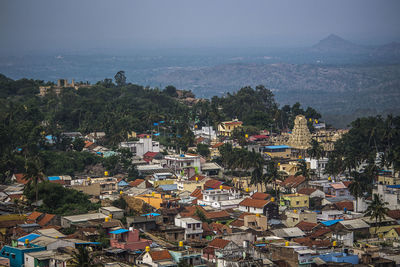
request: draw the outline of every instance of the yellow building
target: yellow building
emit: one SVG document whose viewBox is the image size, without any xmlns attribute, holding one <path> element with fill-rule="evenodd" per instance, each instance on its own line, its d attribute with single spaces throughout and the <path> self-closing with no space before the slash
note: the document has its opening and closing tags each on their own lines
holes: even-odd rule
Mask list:
<svg viewBox="0 0 400 267">
<path fill-rule="evenodd" d="M 221 122 L 218 126 L 218 134 L 222 136 L 231 136 L 234 129 L 242 127 L 243 122 L 239 121 L 236 119 L 232 121 Z"/>
<path fill-rule="evenodd" d="M 176 182 L 178 190 L 192 192 L 199 187 L 202 188 L 207 180 L 209 180 L 209 178 L 204 178 L 200 176 L 197 181 L 195 180 L 181 180 Z"/>
<path fill-rule="evenodd" d="M 287 158 L 287 159 L 291 157 L 291 147 L 286 145 L 275 145 L 271 146 L 266 146 L 262 148 L 262 152 L 265 154 L 269 155 L 272 158 Z"/>
<path fill-rule="evenodd" d="M 279 171 L 286 173 L 289 176 L 294 176 L 299 170 L 298 163 L 297 159 L 296 161 L 290 161 L 287 163 L 283 163 L 279 164 L 278 169 L 279 167 Z"/>
<path fill-rule="evenodd" d="M 174 200 L 171 195 L 163 195 L 159 193 L 155 193 L 153 192 L 152 194 L 148 194 L 140 195 L 135 197 L 136 199 L 140 199 L 155 208 L 158 209 L 162 206 L 162 203 L 166 202 L 169 200 Z"/>
<path fill-rule="evenodd" d="M 389 185 L 399 185 L 400 183 L 400 178 L 398 177 L 391 176 L 379 175 L 378 178 L 378 184 Z"/>
<path fill-rule="evenodd" d="M 384 236 L 385 239 L 390 239 L 399 240 L 400 238 L 400 227 L 396 228 L 394 228 L 387 232 Z"/>
<path fill-rule="evenodd" d="M 289 208 L 309 208 L 309 196 L 304 194 L 300 194 L 296 193 L 297 194 L 286 194 L 281 196 L 280 205 L 285 206 L 286 206 Z"/>
</svg>

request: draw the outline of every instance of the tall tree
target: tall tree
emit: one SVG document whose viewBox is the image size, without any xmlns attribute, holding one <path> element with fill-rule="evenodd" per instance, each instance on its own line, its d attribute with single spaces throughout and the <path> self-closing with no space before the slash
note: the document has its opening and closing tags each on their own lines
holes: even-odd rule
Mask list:
<svg viewBox="0 0 400 267">
<path fill-rule="evenodd" d="M 364 178 L 363 174 L 356 171 L 353 171 L 350 175 L 354 178 L 349 186 L 349 190 L 352 195 L 356 198 L 356 208 L 355 210 L 357 213 L 358 209 L 358 198 L 362 197 L 365 191 L 366 186 L 366 182 Z"/>
<path fill-rule="evenodd" d="M 126 80 L 125 71 L 124 71 L 120 70 L 122 71 L 117 72 L 115 76 L 114 77 L 116 83 L 118 87 L 122 87 L 122 86 L 126 85 Z"/>
<path fill-rule="evenodd" d="M 43 172 L 43 165 L 39 157 L 34 157 L 34 158 L 27 159 L 25 168 L 26 172 L 23 178 L 24 179 L 29 181 L 29 183 L 33 184 L 33 185 L 35 189 L 35 196 L 36 203 L 38 200 L 38 184 L 42 181 L 43 181 L 45 176 Z"/>
<path fill-rule="evenodd" d="M 309 169 L 305 160 L 301 159 L 302 160 L 299 160 L 297 165 L 298 169 L 298 170 L 295 174 L 295 176 L 302 176 L 304 177 L 307 184 L 308 184 L 312 173 L 311 174 L 311 170 Z"/>
<path fill-rule="evenodd" d="M 370 220 L 375 220 L 375 234 L 377 233 L 378 227 L 386 217 L 389 209 L 387 207 L 388 203 L 383 201 L 383 199 L 378 194 L 374 194 L 373 196 L 373 200 L 372 201 L 368 207 L 365 213 L 365 215 L 370 217 L 372 219 Z"/>
<path fill-rule="evenodd" d="M 275 196 L 277 200 L 279 197 L 277 187 L 277 180 L 281 178 L 282 176 L 281 172 L 278 169 L 278 164 L 271 160 L 267 162 L 264 176 L 263 177 L 263 178 L 265 186 L 266 188 L 268 184 L 272 182 L 274 185 Z"/>
<path fill-rule="evenodd" d="M 74 250 L 72 256 L 73 256 L 72 261 L 72 266 L 77 267 L 89 267 L 96 266 L 98 265 L 94 264 L 91 254 L 87 248 L 83 246 L 79 246 L 78 248 Z"/>
</svg>

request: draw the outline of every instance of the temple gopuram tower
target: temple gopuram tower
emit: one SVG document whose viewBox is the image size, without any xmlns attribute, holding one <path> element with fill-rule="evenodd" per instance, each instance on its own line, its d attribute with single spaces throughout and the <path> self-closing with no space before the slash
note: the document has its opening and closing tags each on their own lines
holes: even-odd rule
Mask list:
<svg viewBox="0 0 400 267">
<path fill-rule="evenodd" d="M 294 148 L 301 149 L 308 149 L 310 146 L 311 139 L 311 135 L 309 130 L 307 126 L 307 122 L 306 118 L 302 115 L 298 115 L 295 120 L 294 123 L 294 127 L 292 131 L 292 133 L 289 138 L 288 145 Z"/>
</svg>

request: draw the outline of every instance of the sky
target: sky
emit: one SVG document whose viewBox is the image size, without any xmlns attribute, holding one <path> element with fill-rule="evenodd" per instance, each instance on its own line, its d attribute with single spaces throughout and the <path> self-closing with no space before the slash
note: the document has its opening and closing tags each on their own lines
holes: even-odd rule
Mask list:
<svg viewBox="0 0 400 267">
<path fill-rule="evenodd" d="M 372 44 L 382 44 L 393 41 L 400 41 L 400 0 L 239 0 L 90 0 L 0 0 L 0 54 L 34 51 L 72 50 L 119 49 L 202 47 L 298 47 L 312 45 L 332 33 L 357 43 Z"/>
</svg>

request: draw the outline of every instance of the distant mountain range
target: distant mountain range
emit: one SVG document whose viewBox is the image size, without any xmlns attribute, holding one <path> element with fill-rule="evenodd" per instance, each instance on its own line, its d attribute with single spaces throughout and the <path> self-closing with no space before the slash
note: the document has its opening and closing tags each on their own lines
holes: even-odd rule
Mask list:
<svg viewBox="0 0 400 267">
<path fill-rule="evenodd" d="M 400 43 L 394 42 L 388 44 L 376 46 L 369 46 L 356 44 L 340 37 L 334 34 L 330 34 L 330 35 L 320 41 L 309 49 L 309 52 L 316 53 L 326 54 L 327 53 L 352 54 L 358 54 L 360 55 L 367 54 L 369 57 L 374 58 L 386 57 L 391 56 L 400 57 Z"/>
<path fill-rule="evenodd" d="M 255 86 L 261 84 L 273 90 L 277 100 L 281 105 L 299 102 L 306 106 L 311 106 L 317 109 L 325 116 L 330 116 L 330 122 L 335 121 L 335 126 L 344 126 L 359 115 L 374 115 L 378 113 L 400 113 L 400 43 L 395 42 L 383 45 L 371 46 L 354 43 L 332 34 L 310 47 L 301 49 L 251 49 L 224 51 L 210 49 L 199 53 L 163 54 L 158 56 L 156 52 L 149 55 L 120 56 L 110 55 L 81 55 L 8 57 L 0 59 L 0 72 L 14 79 L 25 77 L 30 78 L 55 81 L 60 78 L 96 82 L 106 77 L 111 78 L 120 70 L 125 70 L 128 81 L 146 86 L 163 88 L 168 85 L 173 85 L 180 89 L 191 90 L 199 97 L 209 97 L 239 90 L 243 86 Z"/>
</svg>

